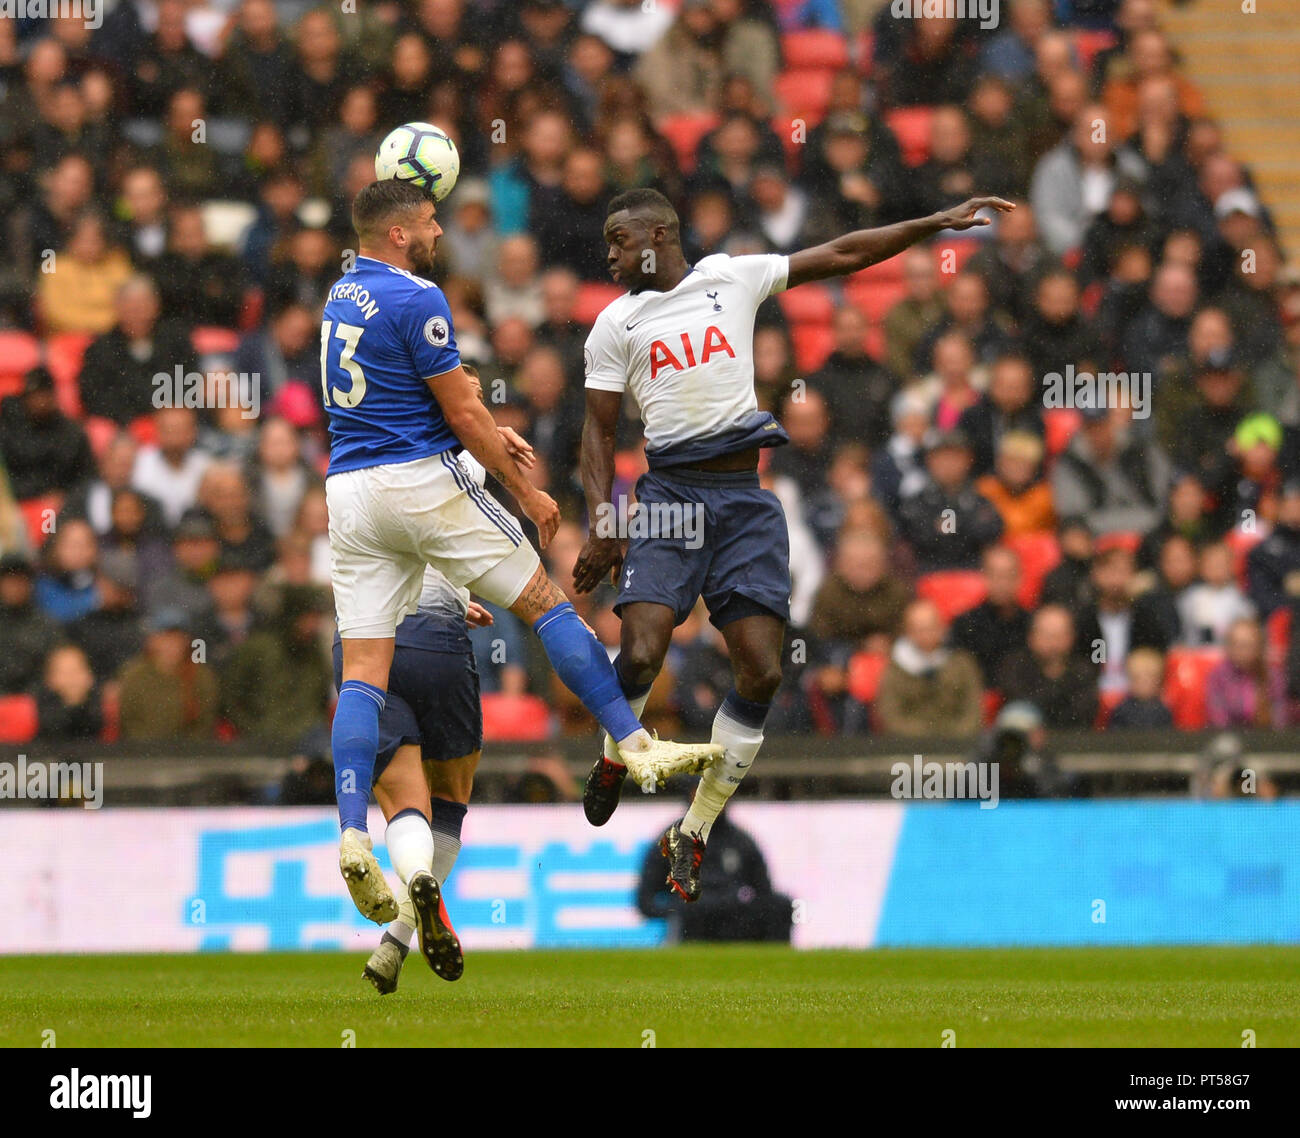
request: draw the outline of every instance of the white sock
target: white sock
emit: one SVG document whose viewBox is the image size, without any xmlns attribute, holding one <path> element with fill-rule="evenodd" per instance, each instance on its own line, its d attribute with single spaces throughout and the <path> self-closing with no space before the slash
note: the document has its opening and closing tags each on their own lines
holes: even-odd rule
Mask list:
<svg viewBox="0 0 1300 1138">
<path fill-rule="evenodd" d="M 763 742 L 762 730 L 744 725 L 724 713 L 725 703 L 714 718 L 711 741 L 725 748 L 722 760 L 709 767 L 700 779 L 690 806 L 681 823 L 682 831 L 698 836 L 707 843 L 712 825 L 748 771 Z"/>
<path fill-rule="evenodd" d="M 428 821 L 417 809 L 402 810 L 388 824 L 386 831 L 386 842 L 390 859 L 400 879 L 405 883 L 418 871 L 431 872 L 434 855 L 434 838 Z"/>
<path fill-rule="evenodd" d="M 387 926 L 386 933 L 408 948 L 415 933 L 416 917 L 405 883 L 400 883 L 394 892 L 398 905 L 398 917 Z"/>
<path fill-rule="evenodd" d="M 621 759 L 615 742 L 607 732 L 602 732 L 604 741 L 604 757 L 609 761 L 620 765 L 624 765 Z M 633 713 L 640 719 L 650 693 L 647 689 L 646 693 L 628 701 Z M 649 736 L 643 727 L 639 732 L 628 738 L 636 741 L 638 735 L 643 735 L 648 742 Z M 644 749 L 634 745 L 632 749 Z"/>
</svg>

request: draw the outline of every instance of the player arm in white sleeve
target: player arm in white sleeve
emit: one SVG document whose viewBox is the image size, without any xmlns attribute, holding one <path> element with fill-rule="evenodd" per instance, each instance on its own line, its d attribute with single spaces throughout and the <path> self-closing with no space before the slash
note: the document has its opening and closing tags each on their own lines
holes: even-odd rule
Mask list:
<svg viewBox="0 0 1300 1138">
<path fill-rule="evenodd" d="M 978 211 L 988 208 L 1003 212 L 1015 209 L 1014 203 L 990 196 L 973 198 L 956 207 L 924 217 L 877 228 L 853 231 L 824 244 L 796 252 L 789 256 L 787 288 L 792 288 L 802 283 L 851 274 L 892 257 L 913 245 L 946 229 L 959 231 L 990 224 L 990 219 L 978 217 Z"/>
<path fill-rule="evenodd" d="M 607 578 L 616 579 L 621 569 L 627 545 L 615 533 L 601 533 L 600 519 L 615 516 L 612 501 L 617 431 L 627 373 L 624 348 L 612 331 L 613 323 L 602 312 L 587 340 L 584 356 L 586 379 L 586 410 L 580 452 L 580 471 L 588 512 L 590 534 L 574 566 L 574 588 L 579 593 L 589 592 Z"/>
</svg>

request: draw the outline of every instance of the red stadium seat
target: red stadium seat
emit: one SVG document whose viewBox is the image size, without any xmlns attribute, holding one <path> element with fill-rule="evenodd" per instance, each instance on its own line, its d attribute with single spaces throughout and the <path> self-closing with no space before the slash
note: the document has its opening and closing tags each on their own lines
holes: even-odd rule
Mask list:
<svg viewBox="0 0 1300 1138">
<path fill-rule="evenodd" d="M 1245 590 L 1247 579 L 1247 560 L 1250 550 L 1264 539 L 1264 534 L 1258 531 L 1246 532 L 1234 528 L 1225 535 L 1225 541 L 1233 553 L 1235 574 L 1240 587 Z"/>
<path fill-rule="evenodd" d="M 117 423 L 112 420 L 97 416 L 92 416 L 85 418 L 82 424 L 87 434 L 93 452 L 97 460 L 101 457 L 108 446 L 118 434 L 120 429 Z"/>
<path fill-rule="evenodd" d="M 984 726 L 992 726 L 1004 701 L 1004 697 L 1001 692 L 991 689 L 986 689 L 983 694 L 982 701 L 982 717 Z"/>
<path fill-rule="evenodd" d="M 484 741 L 497 742 L 540 742 L 552 737 L 552 726 L 550 708 L 544 700 L 534 695 L 511 695 L 500 693 L 487 693 L 481 697 L 483 716 Z"/>
<path fill-rule="evenodd" d="M 875 700 L 881 678 L 888 662 L 887 653 L 862 651 L 855 654 L 850 658 L 847 669 L 849 694 L 856 700 L 865 704 L 871 703 Z"/>
<path fill-rule="evenodd" d="M 934 247 L 936 262 L 940 270 L 940 284 L 946 287 L 957 273 L 961 272 L 965 264 L 980 247 L 981 243 L 977 239 L 967 238 L 955 238 L 938 242 Z"/>
<path fill-rule="evenodd" d="M 1107 551 L 1114 548 L 1124 548 L 1130 553 L 1135 554 L 1141 545 L 1142 537 L 1140 533 L 1132 531 L 1115 531 L 1098 535 L 1095 546 L 1098 553 Z"/>
<path fill-rule="evenodd" d="M 1168 651 L 1163 697 L 1172 712 L 1175 727 L 1181 730 L 1196 730 L 1206 726 L 1207 720 L 1205 687 L 1208 675 L 1224 658 L 1223 651 L 1217 647 L 1203 648 L 1174 647 Z"/>
<path fill-rule="evenodd" d="M 1048 456 L 1055 457 L 1064 451 L 1081 424 L 1081 416 L 1078 411 L 1070 408 L 1049 408 L 1044 411 L 1045 439 Z"/>
<path fill-rule="evenodd" d="M 817 370 L 831 353 L 834 345 L 833 331 L 829 326 L 821 324 L 799 324 L 792 327 L 791 336 L 797 370 L 804 374 Z"/>
<path fill-rule="evenodd" d="M 1108 725 L 1110 717 L 1114 709 L 1124 698 L 1127 693 L 1123 691 L 1106 691 L 1099 693 L 1098 713 L 1093 725 L 1095 729 L 1103 729 Z"/>
<path fill-rule="evenodd" d="M 885 121 L 898 140 L 904 161 L 909 166 L 918 166 L 929 157 L 930 136 L 933 108 L 925 106 L 897 108 L 886 113 Z"/>
<path fill-rule="evenodd" d="M 240 337 L 236 330 L 217 326 L 197 326 L 192 330 L 191 341 L 194 351 L 200 355 L 235 353 L 239 345 Z"/>
<path fill-rule="evenodd" d="M 855 38 L 853 52 L 858 72 L 861 76 L 869 78 L 872 72 L 874 63 L 874 35 L 869 32 L 862 32 Z"/>
<path fill-rule="evenodd" d="M 987 587 L 981 572 L 974 570 L 945 570 L 922 575 L 917 579 L 916 588 L 918 597 L 929 600 L 936 604 L 947 621 L 983 602 L 987 594 Z"/>
<path fill-rule="evenodd" d="M 822 69 L 800 69 L 783 72 L 776 78 L 773 87 L 778 103 L 788 115 L 805 119 L 811 124 L 822 121 L 830 102 L 831 88 L 834 71 Z"/>
<path fill-rule="evenodd" d="M 1073 32 L 1074 47 L 1079 59 L 1082 70 L 1086 73 L 1091 71 L 1095 57 L 1100 51 L 1116 46 L 1116 37 L 1113 32 L 1105 29 L 1091 30 L 1084 29 Z"/>
<path fill-rule="evenodd" d="M 1292 613 L 1289 606 L 1283 606 L 1271 613 L 1266 622 L 1267 649 L 1271 662 L 1278 666 L 1282 666 L 1288 651 L 1291 631 Z"/>
<path fill-rule="evenodd" d="M 625 291 L 617 285 L 592 282 L 579 285 L 573 316 L 574 321 L 585 326 L 590 326 L 605 307 Z"/>
<path fill-rule="evenodd" d="M 688 174 L 693 173 L 696 165 L 696 154 L 701 140 L 720 124 L 720 116 L 710 113 L 686 113 L 667 116 L 657 121 L 656 128 L 672 147 L 682 172 Z"/>
<path fill-rule="evenodd" d="M 157 428 L 153 417 L 149 415 L 142 415 L 131 421 L 127 428 L 131 436 L 142 446 L 152 446 L 157 444 Z"/>
<path fill-rule="evenodd" d="M 27 527 L 29 540 L 34 547 L 41 548 L 54 531 L 55 519 L 64 499 L 62 493 L 52 493 L 24 500 L 18 503 L 20 511 Z"/>
<path fill-rule="evenodd" d="M 1030 609 L 1036 607 L 1045 577 L 1061 561 L 1061 552 L 1056 536 L 1051 533 L 1032 533 L 1012 536 L 1005 539 L 1003 544 L 1012 549 L 1019 556 L 1022 570 L 1022 583 L 1018 598 L 1021 604 Z"/>
<path fill-rule="evenodd" d="M 38 728 L 37 704 L 33 696 L 25 694 L 0 696 L 0 743 L 9 744 L 21 744 L 31 741 L 36 735 Z"/>
<path fill-rule="evenodd" d="M 895 283 L 904 282 L 903 258 L 895 256 L 849 275 L 845 281 L 853 283 L 864 281 Z"/>
<path fill-rule="evenodd" d="M 22 393 L 24 388 L 24 379 L 22 375 L 6 374 L 0 374 L 0 401 Z"/>
<path fill-rule="evenodd" d="M 788 32 L 781 37 L 781 48 L 785 67 L 791 69 L 841 69 L 850 65 L 848 44 L 843 34 L 827 29 L 811 29 Z"/>
<path fill-rule="evenodd" d="M 884 317 L 906 294 L 906 283 L 877 280 L 850 279 L 846 284 L 844 290 L 846 299 L 866 316 L 873 324 L 881 321 Z"/>
<path fill-rule="evenodd" d="M 36 337 L 26 332 L 14 330 L 15 331 L 0 331 L 0 381 L 8 381 L 7 386 L 12 386 L 15 379 L 18 381 L 16 390 L 21 392 L 23 376 L 41 363 L 41 343 Z"/>
<path fill-rule="evenodd" d="M 55 381 L 59 407 L 68 417 L 81 418 L 83 413 L 79 384 L 79 379 L 86 350 L 94 339 L 92 335 L 84 333 L 61 333 L 53 336 L 46 342 L 46 355 L 47 365 Z"/>
<path fill-rule="evenodd" d="M 105 687 L 102 702 L 103 725 L 100 736 L 100 742 L 116 742 L 120 734 L 120 699 L 118 687 L 114 682 Z"/>
<path fill-rule="evenodd" d="M 782 291 L 778 295 L 778 302 L 787 321 L 793 324 L 831 324 L 835 309 L 831 293 L 825 286 L 817 283 L 810 283 L 794 289 Z"/>
</svg>

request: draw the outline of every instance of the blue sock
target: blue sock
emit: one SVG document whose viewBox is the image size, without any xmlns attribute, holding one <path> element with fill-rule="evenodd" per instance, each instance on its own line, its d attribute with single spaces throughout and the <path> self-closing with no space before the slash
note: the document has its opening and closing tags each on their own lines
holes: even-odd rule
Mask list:
<svg viewBox="0 0 1300 1138">
<path fill-rule="evenodd" d="M 336 795 L 341 829 L 353 828 L 367 833 L 367 814 L 379 735 L 379 717 L 386 701 L 386 692 L 362 681 L 350 679 L 341 685 L 331 733 Z"/>
<path fill-rule="evenodd" d="M 771 705 L 767 703 L 759 703 L 745 699 L 733 688 L 725 696 L 719 713 L 744 726 L 762 732 Z"/>
<path fill-rule="evenodd" d="M 580 700 L 615 741 L 625 739 L 641 727 L 623 692 L 617 674 L 604 648 L 581 620 L 569 602 L 563 602 L 542 615 L 533 626 L 542 643 L 552 666 L 561 680 Z"/>
</svg>

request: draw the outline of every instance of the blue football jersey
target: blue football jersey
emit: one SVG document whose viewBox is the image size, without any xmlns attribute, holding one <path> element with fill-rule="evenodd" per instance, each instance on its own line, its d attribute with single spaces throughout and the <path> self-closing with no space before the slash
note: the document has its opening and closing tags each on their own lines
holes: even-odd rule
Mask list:
<svg viewBox="0 0 1300 1138">
<path fill-rule="evenodd" d="M 330 289 L 321 324 L 321 368 L 324 405 L 329 419 L 330 447 L 329 474 L 380 465 L 403 463 L 435 455 L 459 445 L 425 380 L 452 370 L 460 364 L 449 308 L 442 290 L 426 279 L 372 258 L 358 257 L 355 266 Z"/>
</svg>

